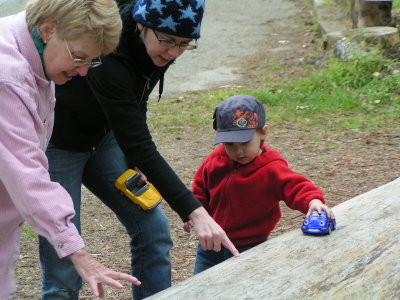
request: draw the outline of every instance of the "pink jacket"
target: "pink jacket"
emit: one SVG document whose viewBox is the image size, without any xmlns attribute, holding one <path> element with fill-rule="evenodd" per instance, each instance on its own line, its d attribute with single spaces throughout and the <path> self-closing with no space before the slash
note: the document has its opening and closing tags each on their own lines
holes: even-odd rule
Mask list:
<svg viewBox="0 0 400 300">
<path fill-rule="evenodd" d="M 319 199 L 324 203 L 323 192 L 305 177 L 292 171 L 285 160 L 278 152 L 263 146 L 264 152 L 247 165 L 240 165 L 229 158 L 226 154 L 224 147 L 221 145 L 208 155 L 196 173 L 193 183 L 193 194 L 201 201 L 205 208 L 213 218 L 225 231 L 235 246 L 245 246 L 265 241 L 280 219 L 281 213 L 279 202 L 284 201 L 289 208 L 295 209 L 303 213 L 307 213 L 309 202 L 314 199 Z"/>
<path fill-rule="evenodd" d="M 27 28 L 25 12 L 0 19 L 0 265 L 8 248 L 14 248 L 17 241 L 10 239 L 24 220 L 38 233 L 47 238 L 54 247 L 59 257 L 64 257 L 84 247 L 83 241 L 74 225 L 69 221 L 74 214 L 72 201 L 68 193 L 57 183 L 51 182 L 48 172 L 48 164 L 45 152 L 52 130 L 54 115 L 55 98 L 54 93 L 54 83 L 48 81 L 45 77 L 40 57 Z"/>
</svg>

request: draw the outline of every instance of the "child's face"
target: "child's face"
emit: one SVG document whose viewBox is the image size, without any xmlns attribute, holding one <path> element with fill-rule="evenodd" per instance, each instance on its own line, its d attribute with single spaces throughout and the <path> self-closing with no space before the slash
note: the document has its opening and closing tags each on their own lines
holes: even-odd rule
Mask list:
<svg viewBox="0 0 400 300">
<path fill-rule="evenodd" d="M 267 126 L 264 126 L 264 128 L 256 131 L 250 141 L 243 143 L 224 143 L 224 145 L 227 155 L 233 160 L 243 165 L 247 164 L 254 160 L 260 153 L 260 150 L 262 143 L 265 139 L 267 135 Z"/>
</svg>

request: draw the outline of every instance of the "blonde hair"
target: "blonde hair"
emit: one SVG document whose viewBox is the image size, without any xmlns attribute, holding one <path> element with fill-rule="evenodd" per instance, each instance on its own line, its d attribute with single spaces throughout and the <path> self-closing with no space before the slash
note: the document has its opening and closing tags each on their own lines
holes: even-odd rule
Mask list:
<svg viewBox="0 0 400 300">
<path fill-rule="evenodd" d="M 122 22 L 120 17 L 118 8 L 114 0 L 31 0 L 27 3 L 26 10 L 28 28 L 31 33 L 35 32 L 40 33 L 40 27 L 45 19 L 56 21 L 57 27 L 57 34 L 59 38 L 73 40 L 78 38 L 83 35 L 87 36 L 97 44 L 103 55 L 107 54 L 114 50 L 118 44 L 122 27 Z"/>
</svg>

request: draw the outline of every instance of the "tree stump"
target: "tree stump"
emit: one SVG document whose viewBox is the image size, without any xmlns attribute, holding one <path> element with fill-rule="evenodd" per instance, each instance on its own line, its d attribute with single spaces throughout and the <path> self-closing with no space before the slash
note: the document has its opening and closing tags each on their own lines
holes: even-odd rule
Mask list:
<svg viewBox="0 0 400 300">
<path fill-rule="evenodd" d="M 400 44 L 400 37 L 398 28 L 383 26 L 377 26 L 375 27 L 369 27 L 363 28 L 351 29 L 344 31 L 330 32 L 324 36 L 324 48 L 328 49 L 337 47 L 338 43 L 344 40 L 353 45 L 354 50 L 359 47 L 358 44 L 364 41 L 368 44 L 377 44 L 381 45 L 384 49 L 388 49 L 396 47 Z"/>
<path fill-rule="evenodd" d="M 367 0 L 351 0 L 351 14 L 352 18 L 353 28 L 358 28 L 378 26 L 396 26 L 396 22 L 392 17 L 391 11 L 392 9 L 392 0 L 381 1 Z"/>
</svg>

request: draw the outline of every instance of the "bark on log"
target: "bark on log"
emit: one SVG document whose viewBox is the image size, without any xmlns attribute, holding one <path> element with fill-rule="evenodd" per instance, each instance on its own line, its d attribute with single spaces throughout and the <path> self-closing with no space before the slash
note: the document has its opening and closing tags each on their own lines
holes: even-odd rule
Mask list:
<svg viewBox="0 0 400 300">
<path fill-rule="evenodd" d="M 151 299 L 275 299 L 400 299 L 400 242 L 400 178 L 385 185 L 349 200 L 333 208 L 337 221 L 337 230 L 328 236 L 307 236 L 297 229 L 272 239 L 244 253 L 238 258 L 232 258 L 175 286 L 148 298 Z"/>
</svg>

